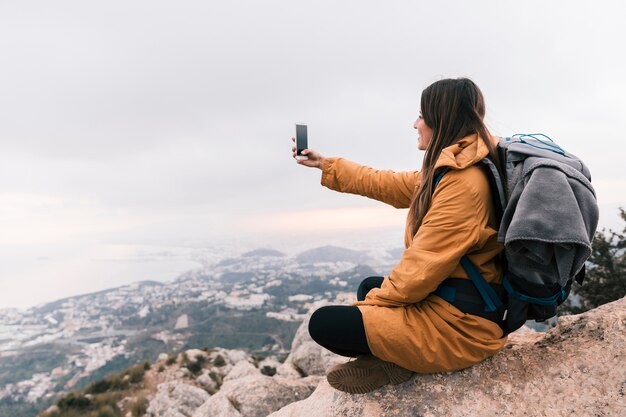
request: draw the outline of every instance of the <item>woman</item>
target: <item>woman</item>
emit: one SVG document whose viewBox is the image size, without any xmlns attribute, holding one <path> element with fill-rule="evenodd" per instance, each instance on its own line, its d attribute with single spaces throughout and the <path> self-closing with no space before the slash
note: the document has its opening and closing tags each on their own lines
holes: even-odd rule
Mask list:
<svg viewBox="0 0 626 417">
<path fill-rule="evenodd" d="M 496 148 L 497 138 L 491 136 L 484 123 L 485 105 L 481 91 L 470 79 L 442 79 L 422 91 L 420 114 L 413 126 L 418 132 L 418 148 L 425 151 L 421 172 L 380 171 L 339 158 L 326 158 L 314 150 L 304 150 L 309 160 L 298 160 L 300 165 L 322 169 L 322 185 L 337 191 L 358 194 L 387 203 L 395 207 L 409 209 L 405 233 L 405 250 L 400 261 L 387 277 L 370 277 L 363 281 L 358 291 L 358 302 L 351 306 L 329 306 L 318 309 L 311 317 L 309 331 L 314 341 L 335 353 L 357 359 L 330 369 L 326 378 L 334 388 L 351 393 L 365 393 L 389 383 L 397 384 L 408 380 L 413 372 L 423 373 L 458 370 L 480 362 L 503 348 L 506 338 L 498 324 L 485 317 L 465 313 L 433 293 L 447 278 L 469 280 L 459 260 L 466 254 L 490 284 L 500 283 L 502 269 L 498 257 L 503 247 L 497 242 L 496 218 L 487 175 L 475 164 L 487 156 L 498 163 Z M 447 171 L 436 184 L 437 177 L 443 170 Z"/>
</svg>

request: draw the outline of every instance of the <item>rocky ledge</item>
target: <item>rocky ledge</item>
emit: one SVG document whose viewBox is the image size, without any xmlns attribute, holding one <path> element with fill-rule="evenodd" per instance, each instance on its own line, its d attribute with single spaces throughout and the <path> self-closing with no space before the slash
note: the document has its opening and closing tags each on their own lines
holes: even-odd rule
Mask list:
<svg viewBox="0 0 626 417">
<path fill-rule="evenodd" d="M 307 417 L 466 416 L 626 416 L 626 297 L 582 314 L 560 317 L 556 327 L 543 334 L 526 329 L 510 335 L 506 348 L 495 356 L 477 365 L 459 372 L 415 375 L 403 385 L 385 387 L 366 395 L 351 395 L 331 389 L 323 376 L 329 367 L 346 359 L 327 352 L 311 340 L 307 333 L 308 320 L 304 321 L 296 334 L 290 355 L 281 363 L 275 358 L 255 358 L 240 350 L 213 349 L 209 350 L 190 350 L 178 355 L 162 355 L 157 363 L 150 366 L 139 389 L 129 391 L 117 405 L 124 416 L 142 415 L 129 406 L 144 401 L 146 417 Z M 56 416 L 59 408 L 55 406 L 44 416 Z"/>
<path fill-rule="evenodd" d="M 272 414 L 271 417 L 324 417 L 447 416 L 452 417 L 459 416 L 626 416 L 626 297 L 582 314 L 560 317 L 557 326 L 545 333 L 517 332 L 511 335 L 505 349 L 493 357 L 477 365 L 459 372 L 423 375 L 415 375 L 410 381 L 398 386 L 388 386 L 366 395 L 351 395 L 336 391 L 323 380 L 312 395 L 305 400 L 293 403 Z"/>
</svg>

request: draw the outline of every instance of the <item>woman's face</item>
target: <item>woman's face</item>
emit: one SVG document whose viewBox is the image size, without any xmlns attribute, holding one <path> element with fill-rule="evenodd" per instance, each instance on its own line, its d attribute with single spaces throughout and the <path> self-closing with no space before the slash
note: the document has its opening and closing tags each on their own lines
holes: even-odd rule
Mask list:
<svg viewBox="0 0 626 417">
<path fill-rule="evenodd" d="M 432 138 L 433 131 L 425 122 L 423 118 L 421 112 L 418 117 L 413 126 L 418 132 L 418 150 L 426 150 Z"/>
</svg>

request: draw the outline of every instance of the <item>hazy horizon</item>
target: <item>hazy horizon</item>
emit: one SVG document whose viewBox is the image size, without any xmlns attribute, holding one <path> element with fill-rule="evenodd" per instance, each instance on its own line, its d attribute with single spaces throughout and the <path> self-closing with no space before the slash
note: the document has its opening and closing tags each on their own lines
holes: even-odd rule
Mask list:
<svg viewBox="0 0 626 417">
<path fill-rule="evenodd" d="M 106 247 L 104 253 L 97 253 L 92 257 L 79 255 L 80 262 L 75 262 L 73 267 L 84 268 L 84 275 L 76 274 L 78 280 L 65 280 L 73 287 L 54 290 L 47 287 L 45 292 L 32 291 L 33 299 L 24 298 L 22 304 L 8 305 L 0 305 L 0 310 L 7 308 L 27 309 L 70 297 L 79 296 L 143 281 L 152 281 L 165 282 L 172 281 L 183 273 L 205 267 L 207 262 L 215 263 L 227 258 L 236 257 L 256 249 L 275 249 L 291 257 L 310 249 L 326 246 L 336 246 L 361 251 L 395 249 L 402 247 L 401 240 L 402 230 L 387 230 L 371 234 L 351 233 L 343 238 L 335 236 L 319 236 L 307 242 L 294 240 L 281 242 L 244 242 L 226 239 L 214 246 L 126 246 L 120 245 Z M 46 269 L 50 274 L 55 272 L 55 266 L 46 265 Z M 81 278 L 86 276 L 90 277 L 87 286 Z M 93 271 L 98 271 L 94 277 Z"/>
<path fill-rule="evenodd" d="M 544 132 L 585 161 L 591 171 L 601 211 L 600 226 L 622 231 L 617 207 L 626 207 L 626 179 L 622 161 L 620 132 L 626 131 L 626 59 L 623 53 L 625 3 L 568 1 L 511 3 L 486 0 L 469 3 L 449 1 L 330 2 L 242 1 L 233 3 L 148 1 L 92 3 L 64 0 L 53 2 L 38 1 L 0 3 L 0 165 L 0 308 L 38 304 L 72 294 L 95 291 L 154 276 L 166 281 L 193 264 L 193 251 L 241 252 L 258 247 L 290 248 L 314 242 L 359 245 L 402 238 L 406 213 L 363 198 L 335 193 L 320 186 L 320 171 L 296 165 L 291 156 L 291 140 L 295 121 L 309 124 L 309 146 L 327 156 L 340 156 L 381 169 L 416 170 L 422 164 L 413 122 L 418 113 L 420 92 L 429 84 L 444 77 L 470 76 L 482 89 L 487 103 L 486 123 L 495 135 Z M 167 264 L 145 260 L 164 247 L 173 253 Z"/>
</svg>

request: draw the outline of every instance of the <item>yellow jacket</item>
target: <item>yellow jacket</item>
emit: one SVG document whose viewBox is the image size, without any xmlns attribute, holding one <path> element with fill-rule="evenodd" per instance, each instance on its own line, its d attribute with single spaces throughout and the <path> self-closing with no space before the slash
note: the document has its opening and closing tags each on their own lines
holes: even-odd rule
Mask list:
<svg viewBox="0 0 626 417">
<path fill-rule="evenodd" d="M 411 236 L 409 215 L 405 232 L 405 250 L 400 261 L 385 278 L 381 288 L 371 290 L 365 300 L 356 303 L 362 314 L 369 347 L 374 355 L 416 372 L 433 372 L 458 370 L 479 362 L 501 350 L 506 341 L 500 326 L 486 319 L 463 313 L 442 299 L 430 294 L 448 277 L 469 279 L 459 262 L 466 253 L 488 282 L 500 283 L 501 267 L 495 258 L 503 246 L 497 242 L 497 233 L 490 187 L 486 175 L 474 164 L 488 155 L 488 149 L 475 133 L 442 151 L 435 167 L 451 167 L 435 189 L 431 206 L 415 236 Z M 420 181 L 420 172 L 398 172 L 377 170 L 340 158 L 326 158 L 323 166 L 322 185 L 337 191 L 361 195 L 381 201 L 398 208 L 408 208 Z M 494 147 L 498 139 L 493 138 Z"/>
</svg>

